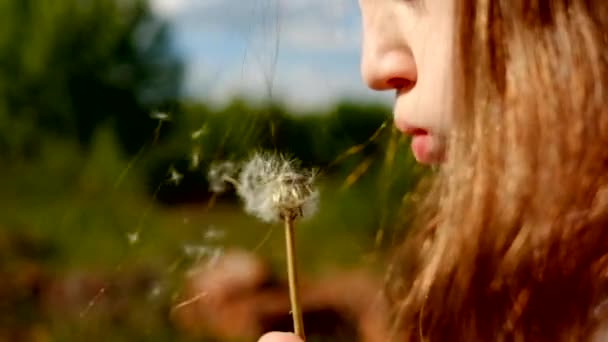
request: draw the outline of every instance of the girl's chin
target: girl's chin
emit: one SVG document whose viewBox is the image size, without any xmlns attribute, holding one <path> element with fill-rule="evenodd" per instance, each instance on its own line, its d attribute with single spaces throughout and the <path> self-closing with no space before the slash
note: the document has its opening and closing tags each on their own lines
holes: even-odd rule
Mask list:
<svg viewBox="0 0 608 342">
<path fill-rule="evenodd" d="M 439 164 L 443 162 L 445 158 L 445 150 L 443 146 L 436 137 L 428 134 L 420 134 L 412 137 L 411 148 L 415 158 L 419 163 L 427 165 L 435 164 Z"/>
</svg>

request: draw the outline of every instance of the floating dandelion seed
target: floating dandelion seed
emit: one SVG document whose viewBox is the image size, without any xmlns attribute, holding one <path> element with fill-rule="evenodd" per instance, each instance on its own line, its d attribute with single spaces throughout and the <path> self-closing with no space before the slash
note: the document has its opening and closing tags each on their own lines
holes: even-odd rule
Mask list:
<svg viewBox="0 0 608 342">
<path fill-rule="evenodd" d="M 200 148 L 196 147 L 198 148 L 194 148 L 192 153 L 191 156 L 191 169 L 196 169 L 200 166 L 201 158 L 201 153 Z"/>
<path fill-rule="evenodd" d="M 228 183 L 232 184 L 236 187 L 238 187 L 238 183 L 235 179 L 238 172 L 237 164 L 231 161 L 222 161 L 220 162 L 215 162 L 210 165 L 207 175 L 210 190 L 215 193 L 225 193 L 228 189 Z"/>
<path fill-rule="evenodd" d="M 224 231 L 219 229 L 212 225 L 210 225 L 208 229 L 204 232 L 203 237 L 206 241 L 207 240 L 215 241 L 223 239 L 225 235 Z"/>
<path fill-rule="evenodd" d="M 216 265 L 220 259 L 223 254 L 223 249 L 224 248 L 218 247 L 214 249 L 213 249 L 206 266 L 208 267 L 212 267 Z"/>
<path fill-rule="evenodd" d="M 148 295 L 149 299 L 155 299 L 159 297 L 162 293 L 163 292 L 163 288 L 161 285 L 157 284 L 156 283 L 150 290 Z"/>
<path fill-rule="evenodd" d="M 212 246 L 197 244 L 187 244 L 183 246 L 183 252 L 185 256 L 191 259 L 194 259 L 195 263 L 200 263 L 205 258 L 207 266 L 211 266 L 215 264 L 223 254 L 223 248 L 220 246 Z"/>
<path fill-rule="evenodd" d="M 203 258 L 211 254 L 212 254 L 212 248 L 208 246 L 204 245 L 194 244 L 187 244 L 183 246 L 183 252 L 186 257 L 195 259 L 197 262 L 199 261 Z"/>
<path fill-rule="evenodd" d="M 178 186 L 184 177 L 184 176 L 180 173 L 172 166 L 169 170 L 169 177 L 168 182 L 173 184 L 177 186 L 177 184 Z"/>
<path fill-rule="evenodd" d="M 194 140 L 198 139 L 203 136 L 207 134 L 207 129 L 206 125 L 199 129 L 193 132 L 192 131 L 191 138 Z"/>
<path fill-rule="evenodd" d="M 130 232 L 132 233 L 127 233 L 127 239 L 129 243 L 130 244 L 132 245 L 137 243 L 139 240 L 139 232 Z"/>
<path fill-rule="evenodd" d="M 156 111 L 155 111 L 150 114 L 150 116 L 151 118 L 156 120 L 163 121 L 170 121 L 171 119 L 169 114 L 164 112 Z"/>
</svg>

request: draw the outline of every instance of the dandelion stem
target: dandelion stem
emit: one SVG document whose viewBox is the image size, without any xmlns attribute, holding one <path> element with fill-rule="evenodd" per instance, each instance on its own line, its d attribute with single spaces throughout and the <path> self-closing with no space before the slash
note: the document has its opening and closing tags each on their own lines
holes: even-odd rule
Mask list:
<svg viewBox="0 0 608 342">
<path fill-rule="evenodd" d="M 287 254 L 287 259 L 288 281 L 291 305 L 291 310 L 295 334 L 303 340 L 305 340 L 303 321 L 299 298 L 297 288 L 296 260 L 294 230 L 294 217 L 285 217 L 284 221 L 285 223 L 286 250 Z"/>
</svg>

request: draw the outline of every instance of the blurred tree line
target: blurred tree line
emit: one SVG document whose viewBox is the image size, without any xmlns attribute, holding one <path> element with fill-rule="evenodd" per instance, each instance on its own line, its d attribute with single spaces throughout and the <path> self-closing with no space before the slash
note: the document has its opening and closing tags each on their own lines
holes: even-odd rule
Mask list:
<svg viewBox="0 0 608 342">
<path fill-rule="evenodd" d="M 179 92 L 182 69 L 181 61 L 169 51 L 168 26 L 153 16 L 144 0 L 6 0 L 0 2 L 0 156 L 4 163 L 34 157 L 45 139 L 55 137 L 72 140 L 85 147 L 89 144 L 97 126 L 110 120 L 123 148 L 130 152 L 135 151 L 145 140 L 153 125 L 148 119 L 149 109 L 173 102 Z"/>
<path fill-rule="evenodd" d="M 170 202 L 200 196 L 208 196 L 205 173 L 211 163 L 224 160 L 237 161 L 244 159 L 254 150 L 271 150 L 299 159 L 305 167 L 319 168 L 323 178 L 345 178 L 367 160 L 376 160 L 375 166 L 381 166 L 391 134 L 390 113 L 385 106 L 345 101 L 328 110 L 305 113 L 294 113 L 277 103 L 254 105 L 241 99 L 236 99 L 224 107 L 214 109 L 201 104 L 184 104 L 180 107 L 178 119 L 159 122 L 161 139 L 157 142 L 144 163 L 151 176 L 153 188 L 169 176 L 168 169 L 185 177 L 181 186 L 165 187 L 158 192 L 158 197 Z M 379 169 L 370 165 L 364 171 Z"/>
</svg>

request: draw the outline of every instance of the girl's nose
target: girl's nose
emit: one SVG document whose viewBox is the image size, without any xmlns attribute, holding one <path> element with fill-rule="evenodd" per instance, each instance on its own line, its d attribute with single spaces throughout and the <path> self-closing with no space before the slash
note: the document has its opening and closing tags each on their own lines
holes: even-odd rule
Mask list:
<svg viewBox="0 0 608 342">
<path fill-rule="evenodd" d="M 369 88 L 376 90 L 388 90 L 395 89 L 399 91 L 408 91 L 415 85 L 417 78 L 417 70 L 415 61 L 411 50 L 404 34 L 400 32 L 399 25 L 384 11 L 379 10 L 363 16 L 363 45 L 361 67 L 361 71 L 363 79 Z"/>
<path fill-rule="evenodd" d="M 388 51 L 384 52 L 372 51 L 364 51 L 362 61 L 362 76 L 369 88 L 376 90 L 389 90 L 408 91 L 415 85 L 417 78 L 417 72 L 415 63 L 409 51 Z M 366 47 L 366 50 L 371 49 Z"/>
</svg>

